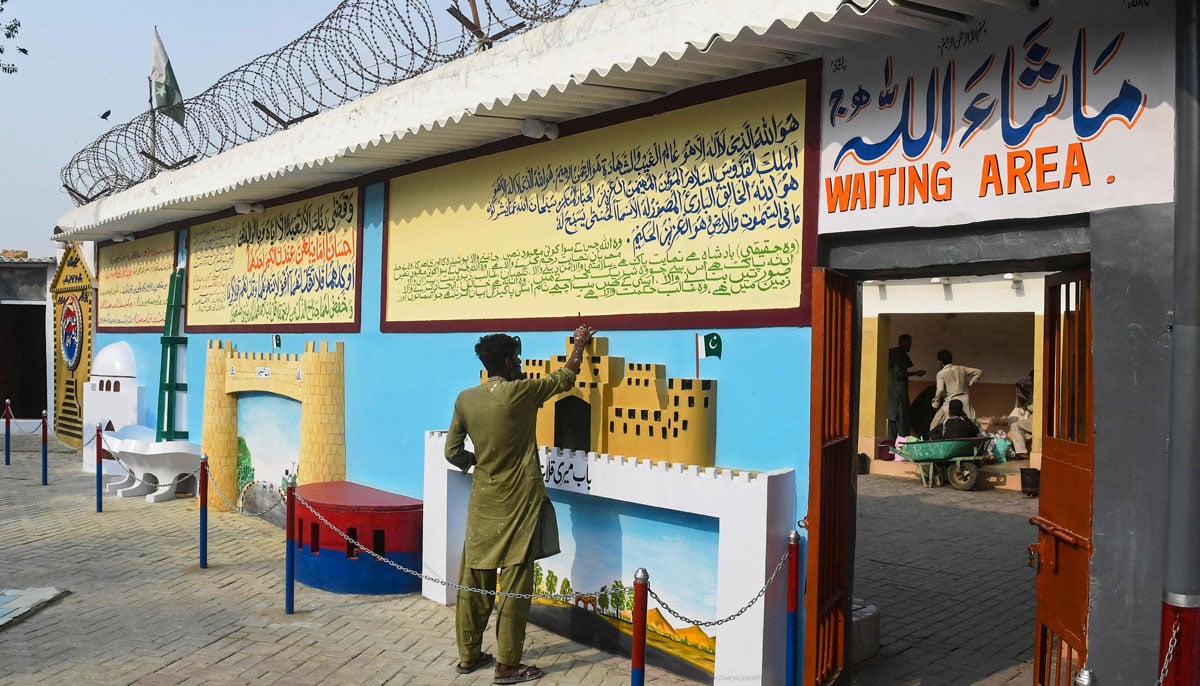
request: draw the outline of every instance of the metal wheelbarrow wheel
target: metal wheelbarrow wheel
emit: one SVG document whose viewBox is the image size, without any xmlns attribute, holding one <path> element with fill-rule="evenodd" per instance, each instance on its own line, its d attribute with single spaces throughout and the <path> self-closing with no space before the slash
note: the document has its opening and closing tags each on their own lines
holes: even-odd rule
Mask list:
<svg viewBox="0 0 1200 686">
<path fill-rule="evenodd" d="M 952 461 L 946 468 L 946 478 L 950 485 L 954 488 L 961 491 L 968 491 L 973 489 L 978 481 L 979 473 L 979 467 L 974 461 L 968 460 Z"/>
</svg>

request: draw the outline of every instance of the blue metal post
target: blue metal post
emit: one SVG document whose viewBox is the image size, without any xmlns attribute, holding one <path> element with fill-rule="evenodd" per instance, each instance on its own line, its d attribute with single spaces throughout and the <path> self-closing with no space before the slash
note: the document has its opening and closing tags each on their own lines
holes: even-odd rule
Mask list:
<svg viewBox="0 0 1200 686">
<path fill-rule="evenodd" d="M 95 441 L 95 488 L 96 512 L 99 513 L 103 511 L 102 506 L 102 487 L 103 475 L 102 452 L 102 438 L 101 433 L 102 429 L 100 424 L 96 424 Z"/>
<path fill-rule="evenodd" d="M 295 475 L 290 475 L 287 480 L 286 497 L 286 514 L 287 518 L 286 529 L 285 578 L 285 614 L 294 614 L 295 550 L 295 492 L 296 480 Z"/>
<path fill-rule="evenodd" d="M 5 466 L 10 465 L 10 445 L 11 423 L 11 409 L 10 400 L 5 399 L 4 413 L 5 425 Z"/>
<path fill-rule="evenodd" d="M 792 529 L 788 537 L 787 619 L 786 632 L 786 669 L 785 680 L 786 686 L 796 686 L 799 678 L 798 672 L 799 596 L 799 541 L 800 537 L 798 531 Z"/>
<path fill-rule="evenodd" d="M 200 462 L 199 485 L 198 485 L 200 520 L 199 545 L 199 565 L 201 569 L 207 568 L 207 496 L 209 475 L 208 470 L 208 454 L 202 454 Z"/>
<path fill-rule="evenodd" d="M 47 477 L 48 463 L 48 436 L 47 413 L 44 409 L 42 413 L 42 451 L 41 474 L 41 485 L 47 485 L 48 481 Z"/>
<path fill-rule="evenodd" d="M 639 568 L 635 571 L 634 586 L 634 605 L 632 619 L 633 628 L 632 634 L 631 686 L 645 686 L 645 653 L 648 589 L 648 571 L 644 568 Z"/>
</svg>

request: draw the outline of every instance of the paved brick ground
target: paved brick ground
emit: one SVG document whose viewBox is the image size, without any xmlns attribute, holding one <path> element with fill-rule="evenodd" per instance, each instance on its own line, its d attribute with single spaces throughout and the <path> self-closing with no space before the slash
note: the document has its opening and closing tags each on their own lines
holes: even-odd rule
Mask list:
<svg viewBox="0 0 1200 686">
<path fill-rule="evenodd" d="M 50 485 L 40 486 L 40 450 L 30 437 L 14 437 L 13 465 L 0 465 L 0 588 L 60 587 L 71 593 L 0 633 L 0 684 L 134 684 L 154 686 L 181 684 L 491 684 L 490 669 L 466 677 L 454 674 L 454 611 L 417 596 L 347 596 L 297 586 L 294 615 L 283 613 L 282 530 L 257 518 L 210 511 L 209 569 L 197 569 L 197 502 L 190 497 L 157 504 L 105 496 L 104 513 L 95 513 L 93 476 L 81 473 L 78 455 L 60 449 L 51 454 Z M 539 684 L 619 685 L 629 683 L 629 662 L 530 626 L 525 661 L 539 664 L 549 673 Z M 657 685 L 695 683 L 650 667 L 646 680 Z"/>
<path fill-rule="evenodd" d="M 1033 570 L 1027 566 L 1026 545 L 1034 541 L 1034 530 L 1027 520 L 1037 512 L 1037 500 L 1024 498 L 1019 492 L 997 490 L 961 492 L 948 487 L 924 489 L 918 480 L 865 475 L 859 478 L 855 583 L 854 595 L 878 607 L 881 614 L 880 652 L 854 669 L 855 686 L 1022 685 L 1031 684 L 1035 602 Z"/>
<path fill-rule="evenodd" d="M 0 467 L 0 588 L 60 587 L 71 593 L 0 633 L 0 685 L 61 683 L 166 686 L 177 684 L 489 684 L 490 671 L 462 677 L 453 673 L 453 611 L 417 596 L 343 596 L 297 585 L 296 614 L 283 613 L 282 533 L 279 528 L 254 518 L 210 511 L 209 569 L 197 569 L 196 500 L 187 497 L 161 504 L 105 496 L 104 513 L 95 513 L 93 477 L 80 472 L 77 454 L 58 448 L 51 453 L 50 486 L 40 487 L 40 457 L 35 436 L 14 436 L 13 465 Z M 1032 540 L 1027 518 L 1036 511 L 1036 501 L 1003 491 L 961 493 L 948 488 L 925 490 L 916 481 L 865 476 L 860 480 L 856 594 L 881 608 L 882 652 L 856 669 L 855 685 L 1030 684 L 1033 613 L 1032 571 L 1025 566 L 1024 545 Z M 549 672 L 541 684 L 629 684 L 628 661 L 530 626 L 527 658 Z M 696 683 L 650 667 L 646 681 L 656 684 Z"/>
</svg>

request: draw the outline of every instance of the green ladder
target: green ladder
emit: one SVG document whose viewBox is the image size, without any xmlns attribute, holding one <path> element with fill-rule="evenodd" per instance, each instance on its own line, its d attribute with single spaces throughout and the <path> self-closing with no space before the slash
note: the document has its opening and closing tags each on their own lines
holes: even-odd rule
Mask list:
<svg viewBox="0 0 1200 686">
<path fill-rule="evenodd" d="M 173 272 L 170 277 L 163 335 L 161 341 L 160 383 L 158 397 L 158 417 L 156 435 L 158 441 L 188 438 L 188 431 L 176 430 L 176 415 L 180 392 L 186 394 L 187 384 L 178 380 L 180 376 L 179 363 L 180 359 L 179 350 L 181 346 L 186 348 L 187 337 L 179 335 L 183 310 L 183 291 L 185 271 L 181 266 Z"/>
</svg>

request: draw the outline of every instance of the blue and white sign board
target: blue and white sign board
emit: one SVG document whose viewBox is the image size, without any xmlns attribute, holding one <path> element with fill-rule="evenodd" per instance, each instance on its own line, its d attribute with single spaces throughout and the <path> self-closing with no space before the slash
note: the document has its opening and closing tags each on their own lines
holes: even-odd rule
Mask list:
<svg viewBox="0 0 1200 686">
<path fill-rule="evenodd" d="M 823 84 L 820 232 L 830 233 L 895 227 L 952 225 L 997 219 L 1060 215 L 1116 207 L 1173 201 L 1174 119 L 1174 4 L 1112 0 L 1066 1 L 1044 0 L 1035 12 L 998 9 L 940 34 L 911 35 L 826 56 Z"/>
</svg>

